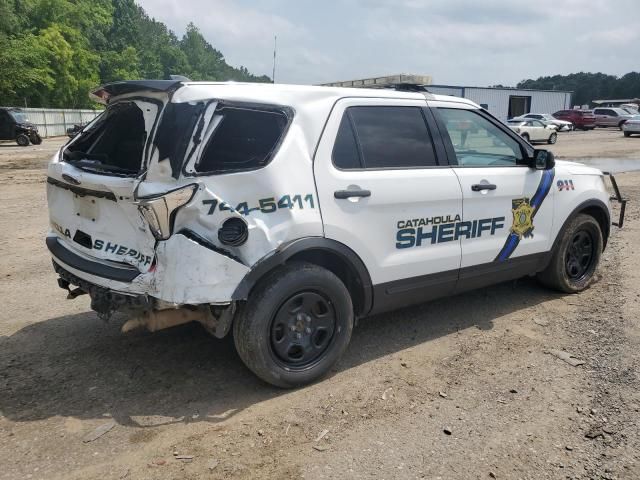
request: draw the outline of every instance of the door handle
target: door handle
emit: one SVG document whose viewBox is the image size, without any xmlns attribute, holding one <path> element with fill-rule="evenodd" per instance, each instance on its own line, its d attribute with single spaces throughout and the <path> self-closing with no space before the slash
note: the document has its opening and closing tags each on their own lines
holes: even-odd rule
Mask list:
<svg viewBox="0 0 640 480">
<path fill-rule="evenodd" d="M 477 192 L 485 190 L 496 190 L 497 186 L 494 184 L 473 184 L 471 187 L 472 191 Z"/>
<path fill-rule="evenodd" d="M 353 197 L 371 197 L 371 190 L 357 189 L 359 190 L 338 190 L 334 192 L 334 198 L 339 199 L 347 199 Z"/>
</svg>

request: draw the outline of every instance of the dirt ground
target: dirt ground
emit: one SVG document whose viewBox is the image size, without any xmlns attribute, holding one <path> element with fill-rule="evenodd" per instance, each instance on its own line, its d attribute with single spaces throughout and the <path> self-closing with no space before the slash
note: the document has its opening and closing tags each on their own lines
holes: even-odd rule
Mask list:
<svg viewBox="0 0 640 480">
<path fill-rule="evenodd" d="M 544 289 L 528 278 L 364 320 L 355 329 L 350 348 L 330 376 L 320 383 L 291 392 L 267 386 L 252 375 L 235 354 L 231 339 L 213 340 L 198 326 L 184 326 L 153 334 L 142 331 L 121 335 L 122 316 L 105 325 L 90 309 L 86 296 L 69 301 L 58 287 L 43 239 L 48 226 L 44 187 L 46 160 L 62 142 L 51 138 L 38 147 L 22 148 L 0 145 L 0 259 L 0 297 L 4 314 L 0 323 L 0 479 L 135 479 L 364 478 L 493 479 L 640 479 L 640 190 L 640 172 L 618 175 L 619 184 L 630 200 L 624 230 L 614 230 L 593 287 L 578 295 L 562 295 Z M 640 158 L 640 137 L 624 139 L 620 131 L 562 133 L 553 149 L 558 157 Z M 550 349 L 565 350 L 586 363 L 575 367 L 548 353 Z M 91 442 L 82 441 L 102 426 L 111 430 Z"/>
</svg>

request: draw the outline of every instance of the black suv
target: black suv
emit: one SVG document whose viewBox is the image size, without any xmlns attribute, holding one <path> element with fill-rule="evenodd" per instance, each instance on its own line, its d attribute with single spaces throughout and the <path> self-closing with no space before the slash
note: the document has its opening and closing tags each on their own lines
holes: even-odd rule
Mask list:
<svg viewBox="0 0 640 480">
<path fill-rule="evenodd" d="M 42 139 L 38 133 L 37 127 L 33 124 L 29 122 L 25 112 L 17 108 L 0 108 L 0 140 L 15 140 L 19 146 L 27 146 L 31 143 L 37 145 L 42 144 Z"/>
</svg>

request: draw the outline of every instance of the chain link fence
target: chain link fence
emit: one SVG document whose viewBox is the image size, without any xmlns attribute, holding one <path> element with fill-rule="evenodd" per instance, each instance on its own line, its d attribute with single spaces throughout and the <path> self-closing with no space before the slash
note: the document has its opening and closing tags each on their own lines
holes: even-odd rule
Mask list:
<svg viewBox="0 0 640 480">
<path fill-rule="evenodd" d="M 44 137 L 50 137 L 66 135 L 67 128 L 71 127 L 75 124 L 85 124 L 91 121 L 102 112 L 102 110 L 80 109 L 63 109 L 41 108 L 20 108 L 26 114 L 30 122 L 36 125 L 41 136 Z"/>
</svg>

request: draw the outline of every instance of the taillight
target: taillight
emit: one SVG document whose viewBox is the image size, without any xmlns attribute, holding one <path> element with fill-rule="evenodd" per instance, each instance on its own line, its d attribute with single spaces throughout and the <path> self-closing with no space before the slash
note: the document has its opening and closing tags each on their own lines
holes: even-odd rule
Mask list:
<svg viewBox="0 0 640 480">
<path fill-rule="evenodd" d="M 173 232 L 173 224 L 175 215 L 178 209 L 190 202 L 198 187 L 195 183 L 172 191 L 155 196 L 140 198 L 135 202 L 139 210 L 149 225 L 151 231 L 155 238 L 159 240 L 165 240 L 169 238 Z"/>
</svg>

